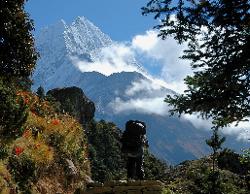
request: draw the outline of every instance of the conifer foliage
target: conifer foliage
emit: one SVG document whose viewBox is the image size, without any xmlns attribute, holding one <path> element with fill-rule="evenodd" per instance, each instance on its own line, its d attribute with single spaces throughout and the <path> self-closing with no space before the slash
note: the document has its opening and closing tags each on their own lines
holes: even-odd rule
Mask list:
<svg viewBox="0 0 250 194">
<path fill-rule="evenodd" d="M 40 99 L 44 99 L 46 95 L 45 96 L 45 91 L 43 87 L 42 86 L 38 87 L 37 91 L 36 92 L 36 93 Z"/>
<path fill-rule="evenodd" d="M 0 57 L 0 75 L 3 76 L 28 77 L 32 72 L 34 68 L 37 57 L 34 46 L 34 40 L 31 33 L 33 29 L 33 24 L 28 15 L 24 10 L 24 4 L 27 0 L 1 0 L 0 3 Z"/>
<path fill-rule="evenodd" d="M 37 54 L 34 47 L 34 41 L 31 32 L 33 29 L 33 24 L 24 10 L 24 4 L 27 0 L 7 0 L 3 1 L 0 1 L 0 68 L 0 106 L 1 110 L 0 117 L 0 135 L 19 135 L 21 126 L 25 122 L 27 115 L 26 109 L 27 107 L 27 103 L 18 97 L 17 93 L 23 88 L 23 82 L 27 82 L 34 68 L 37 57 Z"/>
<path fill-rule="evenodd" d="M 22 133 L 21 129 L 20 129 L 22 125 L 26 120 L 27 116 L 27 105 L 23 99 L 18 97 L 15 92 L 16 91 L 14 87 L 10 84 L 6 85 L 2 79 L 0 77 L 0 130 L 0 136 L 4 135 L 4 136 L 8 137 L 12 137 L 12 136 L 16 137 Z"/>
<path fill-rule="evenodd" d="M 172 113 L 187 113 L 200 112 L 203 117 L 208 118 L 212 118 L 215 126 L 225 126 L 234 121 L 240 121 L 245 119 L 249 115 L 250 107 L 250 78 L 249 74 L 250 66 L 250 58 L 249 54 L 250 44 L 250 4 L 249 0 L 236 0 L 232 1 L 224 0 L 178 0 L 178 4 L 171 0 L 150 0 L 146 7 L 142 8 L 143 14 L 147 14 L 151 13 L 155 14 L 155 18 L 161 18 L 161 23 L 156 28 L 160 29 L 159 36 L 164 39 L 172 35 L 179 43 L 188 42 L 188 48 L 184 52 L 183 58 L 191 61 L 191 65 L 194 71 L 194 75 L 186 77 L 185 82 L 188 88 L 183 95 L 177 95 L 173 97 L 168 96 L 166 100 L 169 104 L 173 105 Z"/>
<path fill-rule="evenodd" d="M 207 184 L 209 185 L 209 191 L 214 194 L 220 194 L 222 193 L 221 188 L 220 177 L 219 179 L 220 174 L 219 170 L 216 170 L 216 163 L 218 159 L 218 152 L 222 147 L 223 142 L 225 141 L 225 137 L 223 137 L 221 138 L 218 131 L 218 128 L 214 128 L 213 130 L 213 134 L 210 139 L 206 140 L 207 145 L 213 150 L 212 157 L 212 170 L 209 174 L 209 179 L 207 180 L 211 181 L 211 184 Z"/>
<path fill-rule="evenodd" d="M 91 163 L 92 171 L 92 179 L 103 182 L 113 180 L 118 180 L 124 177 L 125 173 L 124 164 L 124 159 L 121 152 L 120 145 L 120 141 L 121 131 L 112 123 L 102 120 L 98 122 L 94 121 L 93 120 L 90 124 L 87 131 L 87 135 L 89 143 L 89 154 Z"/>
</svg>

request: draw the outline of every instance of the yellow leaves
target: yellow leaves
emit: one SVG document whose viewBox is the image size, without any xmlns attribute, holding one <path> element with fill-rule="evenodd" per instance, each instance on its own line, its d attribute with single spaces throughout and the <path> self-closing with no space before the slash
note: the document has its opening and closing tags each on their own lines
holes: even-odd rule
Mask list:
<svg viewBox="0 0 250 194">
<path fill-rule="evenodd" d="M 21 153 L 25 155 L 37 164 L 40 165 L 49 165 L 54 159 L 54 153 L 53 148 L 49 146 L 45 143 L 43 139 L 38 138 L 36 139 L 32 136 L 21 137 L 15 140 L 14 144 L 13 145 L 13 150 L 16 155 L 19 156 L 19 154 L 16 154 L 17 148 L 21 149 L 22 151 Z"/>
<path fill-rule="evenodd" d="M 1 160 L 0 162 L 0 193 L 3 194 L 10 194 L 12 189 L 13 192 L 14 190 L 14 184 L 13 184 L 11 175 L 7 169 L 6 163 L 5 165 Z"/>
<path fill-rule="evenodd" d="M 71 159 L 78 168 L 85 173 L 89 172 L 89 162 L 87 152 L 87 141 L 82 127 L 74 118 L 67 114 L 56 113 L 48 101 L 40 99 L 39 97 L 29 92 L 18 91 L 16 95 L 28 105 L 29 109 L 27 120 L 23 126 L 24 130 L 22 136 L 18 138 L 11 144 L 10 149 L 12 153 L 17 159 L 28 158 L 32 160 L 37 166 L 39 170 L 45 166 L 50 166 L 55 164 L 63 159 L 67 158 Z"/>
<path fill-rule="evenodd" d="M 0 177 L 3 177 L 5 180 L 10 181 L 11 180 L 11 176 L 6 167 L 4 163 L 2 162 L 0 162 Z"/>
<path fill-rule="evenodd" d="M 28 137 L 32 136 L 32 131 L 37 131 L 35 139 L 40 139 L 47 143 L 50 142 L 54 146 L 56 146 L 56 151 L 64 154 L 68 157 L 72 158 L 74 156 L 78 155 L 82 159 L 87 157 L 87 143 L 81 125 L 73 118 L 69 115 L 54 115 L 54 117 L 43 117 L 33 113 L 34 112 L 30 112 L 28 116 L 23 137 Z"/>
<path fill-rule="evenodd" d="M 34 114 L 39 115 L 46 115 L 48 116 L 54 114 L 54 108 L 51 106 L 49 102 L 41 99 L 37 96 L 31 93 L 32 92 L 24 91 L 18 91 L 16 94 L 17 98 L 17 102 L 18 104 L 22 103 L 20 101 L 21 99 L 23 103 L 28 106 L 30 111 Z"/>
<path fill-rule="evenodd" d="M 28 138 L 32 136 L 32 132 L 28 129 L 26 129 L 23 134 L 22 137 Z"/>
</svg>

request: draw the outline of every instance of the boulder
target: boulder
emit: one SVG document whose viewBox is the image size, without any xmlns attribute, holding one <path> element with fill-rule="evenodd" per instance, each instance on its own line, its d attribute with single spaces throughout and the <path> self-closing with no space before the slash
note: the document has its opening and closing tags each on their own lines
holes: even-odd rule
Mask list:
<svg viewBox="0 0 250 194">
<path fill-rule="evenodd" d="M 87 97 L 84 93 L 82 89 L 77 87 L 68 87 L 64 88 L 59 88 L 53 89 L 48 91 L 47 94 L 48 95 L 52 96 L 56 101 L 60 102 L 61 106 L 61 110 L 64 112 L 68 112 L 68 113 L 76 118 L 80 123 L 84 125 L 88 123 L 89 121 L 93 119 L 95 111 L 95 106 L 93 102 L 89 99 Z"/>
</svg>

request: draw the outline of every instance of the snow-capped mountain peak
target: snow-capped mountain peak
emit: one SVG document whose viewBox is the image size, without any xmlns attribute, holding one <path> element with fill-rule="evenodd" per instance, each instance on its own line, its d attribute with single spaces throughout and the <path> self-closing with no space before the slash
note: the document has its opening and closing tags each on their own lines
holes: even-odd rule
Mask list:
<svg viewBox="0 0 250 194">
<path fill-rule="evenodd" d="M 79 83 L 79 79 L 83 76 L 82 72 L 86 72 L 97 71 L 102 73 L 105 75 L 109 75 L 113 73 L 125 71 L 133 72 L 134 71 L 146 73 L 136 61 L 134 57 L 127 51 L 125 47 L 119 47 L 119 44 L 113 42 L 109 36 L 104 33 L 96 26 L 85 17 L 77 17 L 71 24 L 67 24 L 64 20 L 60 20 L 60 21 L 43 29 L 36 39 L 36 47 L 41 56 L 38 62 L 37 67 L 34 73 L 34 84 L 33 88 L 37 88 L 42 84 L 45 88 L 49 89 L 63 85 L 67 85 Z M 105 71 L 111 72 L 109 74 Z"/>
<path fill-rule="evenodd" d="M 63 85 L 75 84 L 80 78 L 82 74 L 72 61 L 72 56 L 76 56 L 79 60 L 84 61 L 90 62 L 94 59 L 93 53 L 99 53 L 94 51 L 109 46 L 113 43 L 112 42 L 111 38 L 105 34 L 97 27 L 94 24 L 84 17 L 77 17 L 71 24 L 67 24 L 63 19 L 54 24 L 44 28 L 39 34 L 36 38 L 36 45 L 37 49 L 41 56 L 38 61 L 36 69 L 33 76 L 34 82 L 33 88 L 39 87 L 39 85 L 43 85 L 45 88 L 49 89 L 53 87 L 57 87 Z"/>
<path fill-rule="evenodd" d="M 72 54 L 77 54 L 88 53 L 96 49 L 103 48 L 101 47 L 106 47 L 112 44 L 112 41 L 110 37 L 102 32 L 99 28 L 94 25 L 94 24 L 84 17 L 77 17 L 77 18 L 72 24 L 68 26 L 66 31 L 64 33 L 66 46 L 69 53 Z"/>
</svg>

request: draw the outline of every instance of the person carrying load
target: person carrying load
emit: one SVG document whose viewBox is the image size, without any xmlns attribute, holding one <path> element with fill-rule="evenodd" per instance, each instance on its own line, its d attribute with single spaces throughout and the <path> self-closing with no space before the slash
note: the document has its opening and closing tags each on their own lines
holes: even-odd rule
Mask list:
<svg viewBox="0 0 250 194">
<path fill-rule="evenodd" d="M 130 179 L 136 179 L 143 180 L 144 178 L 143 159 L 145 146 L 148 147 L 148 142 L 146 136 L 146 125 L 144 122 L 137 120 L 130 120 L 128 121 L 127 121 L 125 126 L 125 130 L 122 135 L 121 141 L 122 145 L 121 151 L 126 154 L 127 158 L 127 178 Z"/>
</svg>

